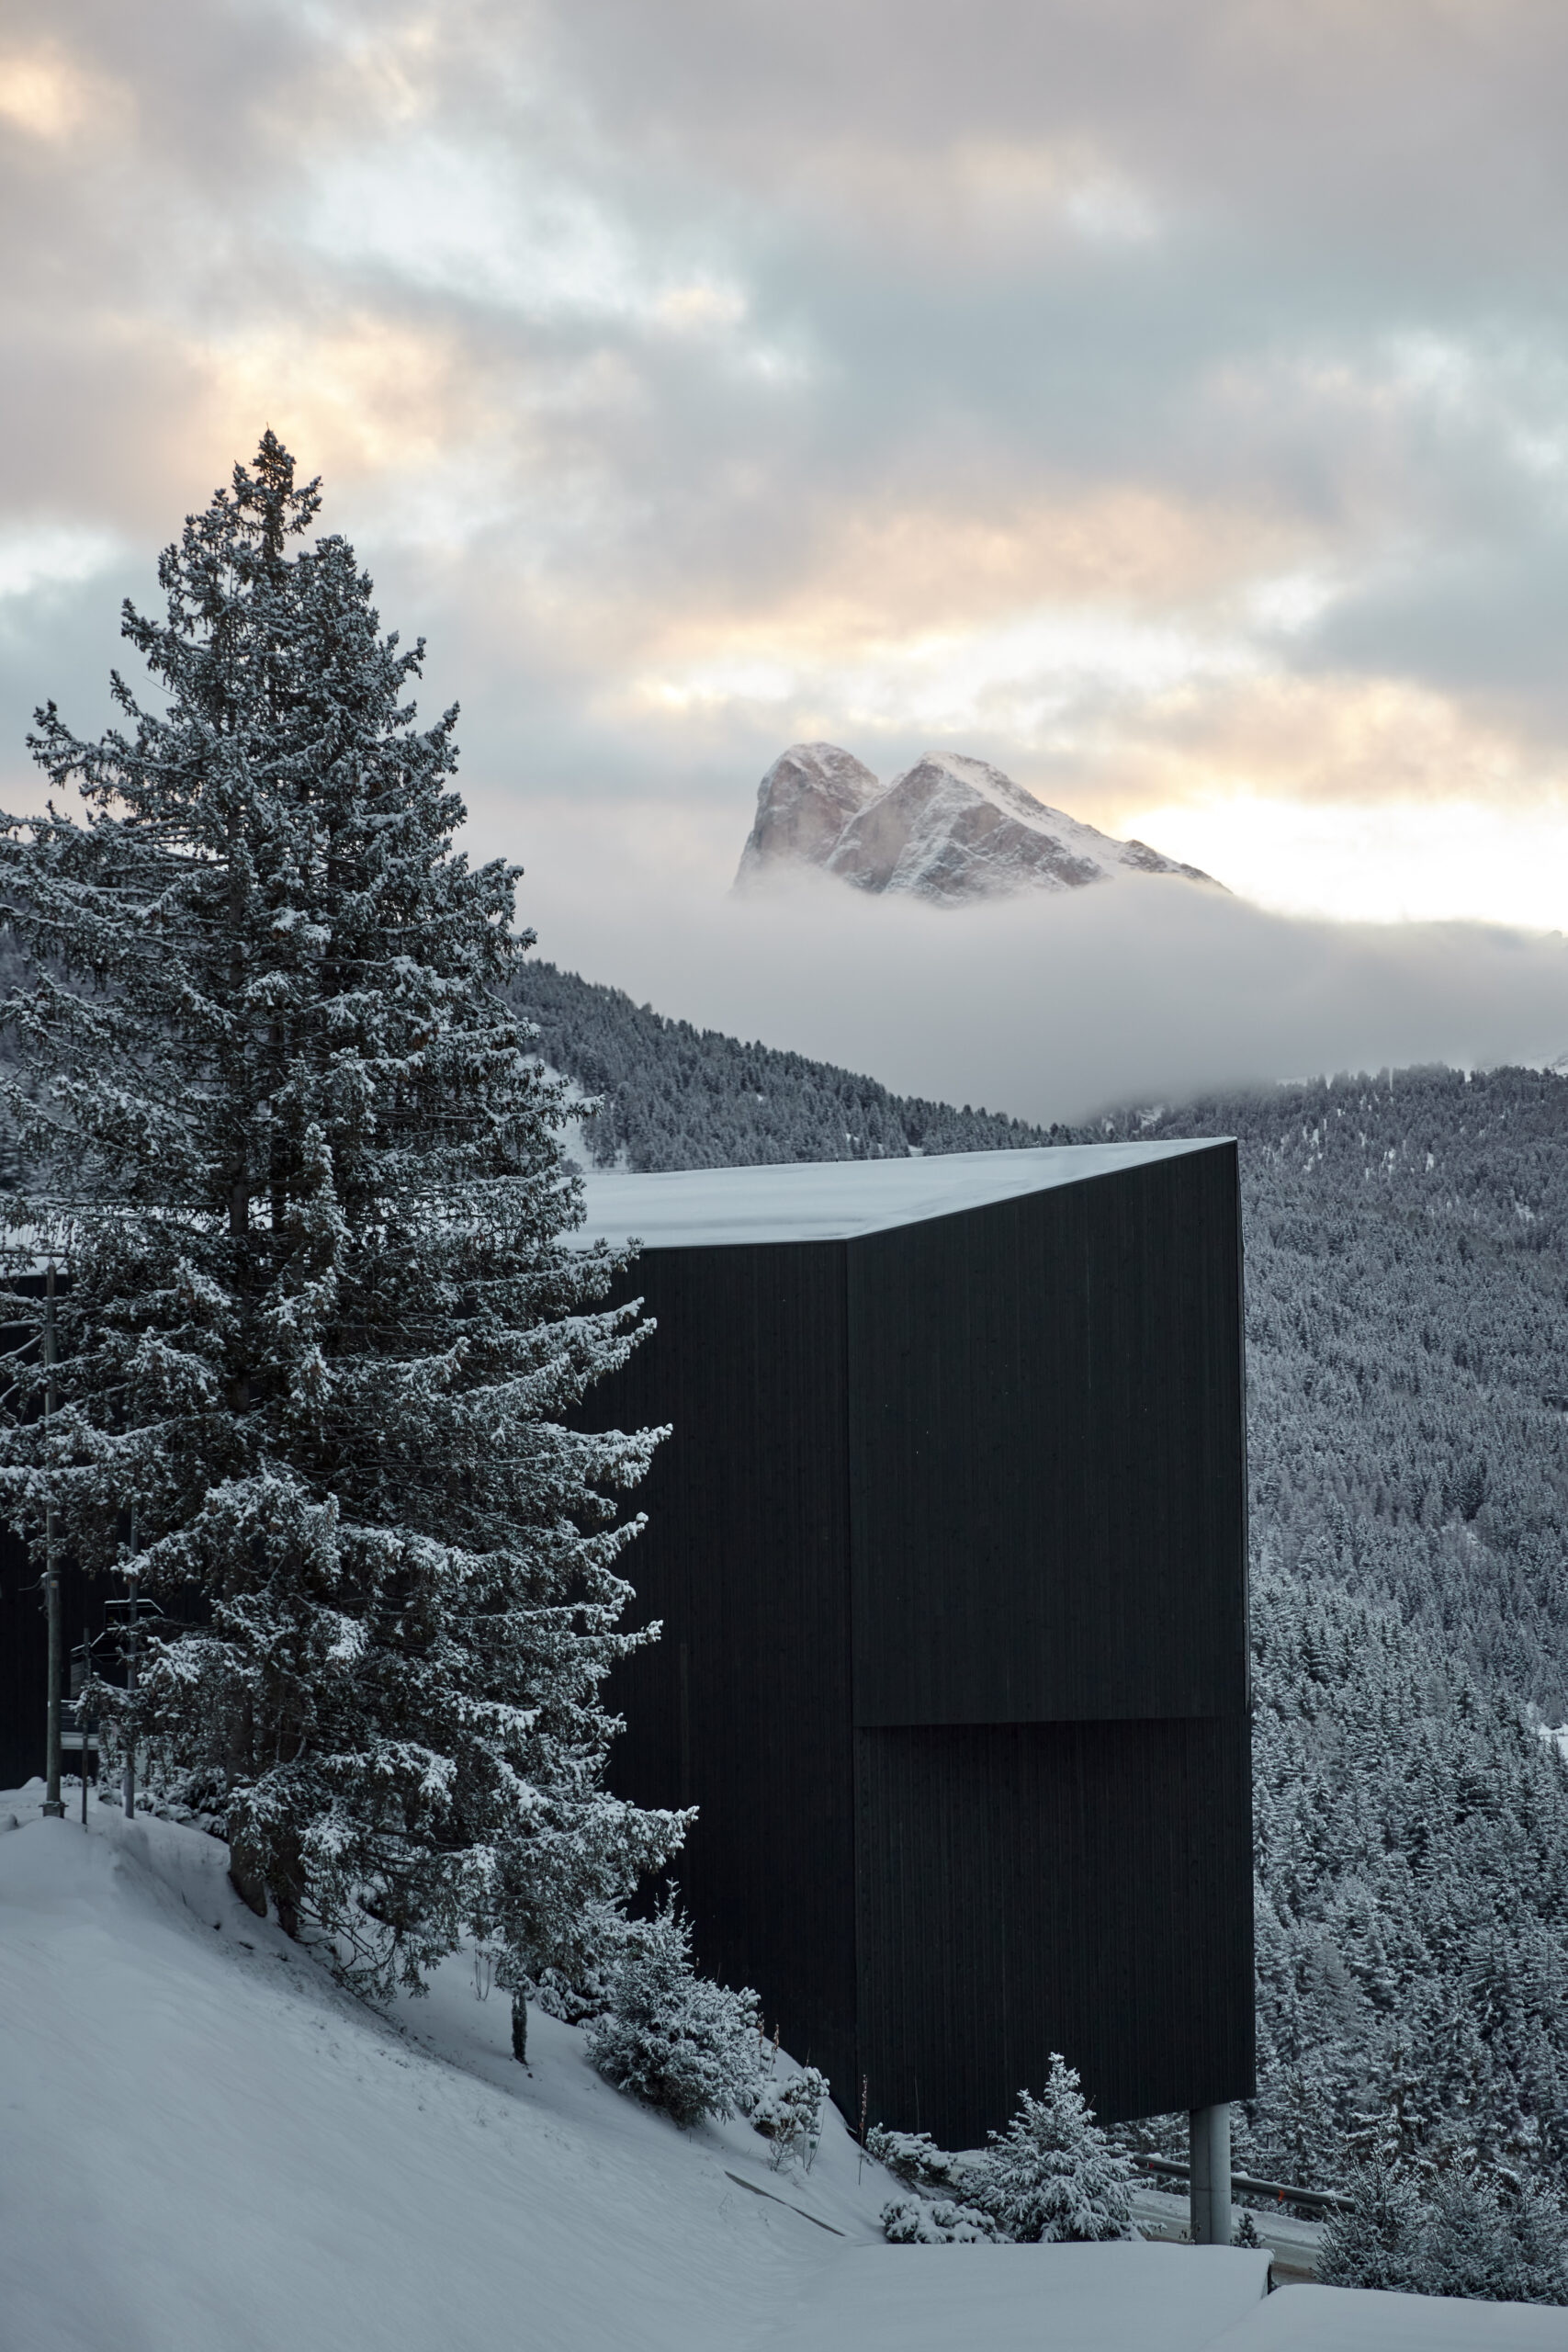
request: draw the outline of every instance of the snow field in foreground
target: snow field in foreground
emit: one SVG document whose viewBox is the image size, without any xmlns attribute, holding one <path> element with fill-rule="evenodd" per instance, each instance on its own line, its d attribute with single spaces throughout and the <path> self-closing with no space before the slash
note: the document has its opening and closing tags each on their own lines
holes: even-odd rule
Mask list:
<svg viewBox="0 0 1568 2352">
<path fill-rule="evenodd" d="M 0 1799 L 0 2352 L 270 2352 L 286 2341 L 355 2352 L 761 2352 L 795 2345 L 834 2352 L 1201 2352 L 1201 2347 L 1515 2346 L 1568 2346 L 1562 2313 L 1296 2290 L 1263 2301 L 1266 2256 L 1169 2246 L 889 2248 L 876 2222 L 892 2186 L 830 2115 L 813 2173 L 771 2172 L 762 2142 L 741 2121 L 684 2133 L 610 2090 L 585 2064 L 581 2033 L 534 2013 L 527 2073 L 511 2061 L 506 1999 L 478 2000 L 471 1962 L 448 1962 L 429 1996 L 384 2020 L 343 1996 L 305 1953 L 243 1907 L 226 1881 L 227 1849 L 196 1832 L 91 1803 L 91 1826 L 39 1819 L 39 1785 Z"/>
</svg>

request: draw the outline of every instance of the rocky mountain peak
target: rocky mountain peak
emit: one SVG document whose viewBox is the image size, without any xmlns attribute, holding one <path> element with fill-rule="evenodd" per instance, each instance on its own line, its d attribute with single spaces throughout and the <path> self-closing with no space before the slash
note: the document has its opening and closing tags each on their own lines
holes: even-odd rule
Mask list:
<svg viewBox="0 0 1568 2352">
<path fill-rule="evenodd" d="M 869 892 L 906 891 L 948 906 L 1030 888 L 1060 891 L 1112 880 L 1130 871 L 1173 876 L 1214 887 L 1211 877 L 1136 841 L 1121 842 L 1040 801 L 987 761 L 950 752 L 928 752 L 885 787 L 864 763 L 835 745 L 813 743 L 792 746 L 771 766 L 760 787 L 756 820 L 742 855 L 738 885 L 790 865 L 813 864 Z"/>
<path fill-rule="evenodd" d="M 756 818 L 742 855 L 738 883 L 769 867 L 797 863 L 825 865 L 848 823 L 883 790 L 878 777 L 854 755 L 832 744 L 815 742 L 792 745 L 770 767 L 760 785 Z"/>
</svg>

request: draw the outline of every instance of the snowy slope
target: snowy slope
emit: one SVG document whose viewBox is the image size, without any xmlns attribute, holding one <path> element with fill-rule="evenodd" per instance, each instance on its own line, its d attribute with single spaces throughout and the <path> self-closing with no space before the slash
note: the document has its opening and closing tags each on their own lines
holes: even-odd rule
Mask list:
<svg viewBox="0 0 1568 2352">
<path fill-rule="evenodd" d="M 0 2352 L 266 2352 L 295 2343 L 350 2352 L 1197 2352 L 1218 2340 L 1249 2352 L 1255 2328 L 1294 2295 L 1323 2323 L 1258 2336 L 1258 2346 L 1561 2346 L 1562 2314 L 1461 2305 L 1470 2334 L 1348 2334 L 1335 2321 L 1369 2303 L 1392 2326 L 1409 2299 L 1295 2291 L 1264 2304 L 1265 2256 L 1173 2246 L 890 2248 L 875 2226 L 888 2188 L 833 2119 L 811 2177 L 770 2172 L 761 2143 L 743 2123 L 685 2134 L 609 2090 L 585 2064 L 580 2033 L 536 2016 L 527 2073 L 510 2060 L 505 2003 L 477 1998 L 471 1963 L 448 1962 L 429 1996 L 382 2020 L 338 1994 L 307 1955 L 240 1905 L 226 1883 L 226 1849 L 197 1833 L 92 1804 L 90 1826 L 39 1820 L 38 1785 L 0 1800 L 0 2073 L 6 2122 L 0 2165 Z"/>
<path fill-rule="evenodd" d="M 1059 892 L 1112 880 L 1123 873 L 1168 874 L 1201 883 L 1212 878 L 1135 841 L 1121 842 L 1040 801 L 988 762 L 953 753 L 929 752 L 884 789 L 869 768 L 834 745 L 814 743 L 792 746 L 768 771 L 760 788 L 757 813 L 736 880 L 742 885 L 783 865 L 815 864 L 867 892 L 907 892 L 949 906 L 1029 888 Z"/>
<path fill-rule="evenodd" d="M 748 2345 L 840 2241 L 795 2212 L 729 2182 L 729 2168 L 805 2207 L 830 2205 L 836 2228 L 872 2234 L 876 2189 L 858 2190 L 841 2130 L 803 2190 L 776 2182 L 745 2128 L 687 2138 L 607 2088 L 581 2061 L 580 2034 L 536 2017 L 532 2077 L 509 2058 L 505 2003 L 478 2001 L 460 1964 L 450 1963 L 431 1996 L 386 2025 L 338 1994 L 310 1962 L 238 1904 L 225 1880 L 226 1849 L 191 1830 L 121 1818 L 94 1804 L 92 1828 L 35 1820 L 0 1838 L 0 1996 L 7 2122 L 0 2205 L 0 2324 L 6 2352 L 271 2352 L 283 2341 L 390 2352 L 453 2352 L 521 2343 L 551 2347 L 697 2347 Z"/>
</svg>

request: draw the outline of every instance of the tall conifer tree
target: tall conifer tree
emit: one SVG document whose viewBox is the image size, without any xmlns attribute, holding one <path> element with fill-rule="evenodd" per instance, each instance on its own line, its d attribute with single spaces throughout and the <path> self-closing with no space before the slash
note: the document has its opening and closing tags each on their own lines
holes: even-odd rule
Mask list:
<svg viewBox="0 0 1568 2352">
<path fill-rule="evenodd" d="M 647 1467 L 654 1433 L 585 1435 L 570 1425 L 582 1393 L 636 1344 L 633 1315 L 604 1304 L 615 1259 L 569 1245 L 579 1197 L 554 1143 L 563 1104 L 500 993 L 533 936 L 513 931 L 514 867 L 457 855 L 452 710 L 422 732 L 405 692 L 423 657 L 381 636 L 368 581 L 341 537 L 303 541 L 321 503 L 273 434 L 160 560 L 164 619 L 125 609 L 123 630 L 162 689 L 150 707 L 113 679 L 125 726 L 85 741 L 48 706 L 31 744 L 54 788 L 79 787 L 85 811 L 0 822 L 0 908 L 33 968 L 7 1006 L 24 1071 L 6 1085 L 24 1173 L 8 1207 L 17 1245 L 58 1255 L 71 1280 L 61 1311 L 60 1403 L 46 1441 L 24 1373 L 0 1450 L 9 1514 L 35 1540 L 51 1499 L 60 1540 L 90 1572 L 124 1567 L 133 1508 L 138 1574 L 152 1589 L 200 1588 L 209 1622 L 158 1645 L 118 1729 L 221 1785 L 237 1882 L 254 1902 L 332 1932 L 344 1970 L 378 1994 L 413 1983 L 466 1932 L 487 1941 L 508 1980 L 582 1962 L 598 1917 L 679 1843 L 682 1817 L 637 1811 L 605 1792 L 604 1675 L 626 1650 L 623 1496 Z"/>
</svg>

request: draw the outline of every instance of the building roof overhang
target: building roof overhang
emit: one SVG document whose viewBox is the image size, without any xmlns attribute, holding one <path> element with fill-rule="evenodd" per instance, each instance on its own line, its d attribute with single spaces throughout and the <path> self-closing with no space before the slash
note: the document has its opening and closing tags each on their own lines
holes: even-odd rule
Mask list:
<svg viewBox="0 0 1568 2352">
<path fill-rule="evenodd" d="M 792 1163 L 657 1172 L 592 1171 L 584 1178 L 586 1219 L 576 1238 L 620 1245 L 634 1238 L 649 1250 L 844 1239 L 925 1221 L 1213 1148 L 1224 1138 L 1205 1137 L 1145 1143 L 1098 1144 L 894 1159 Z"/>
</svg>

